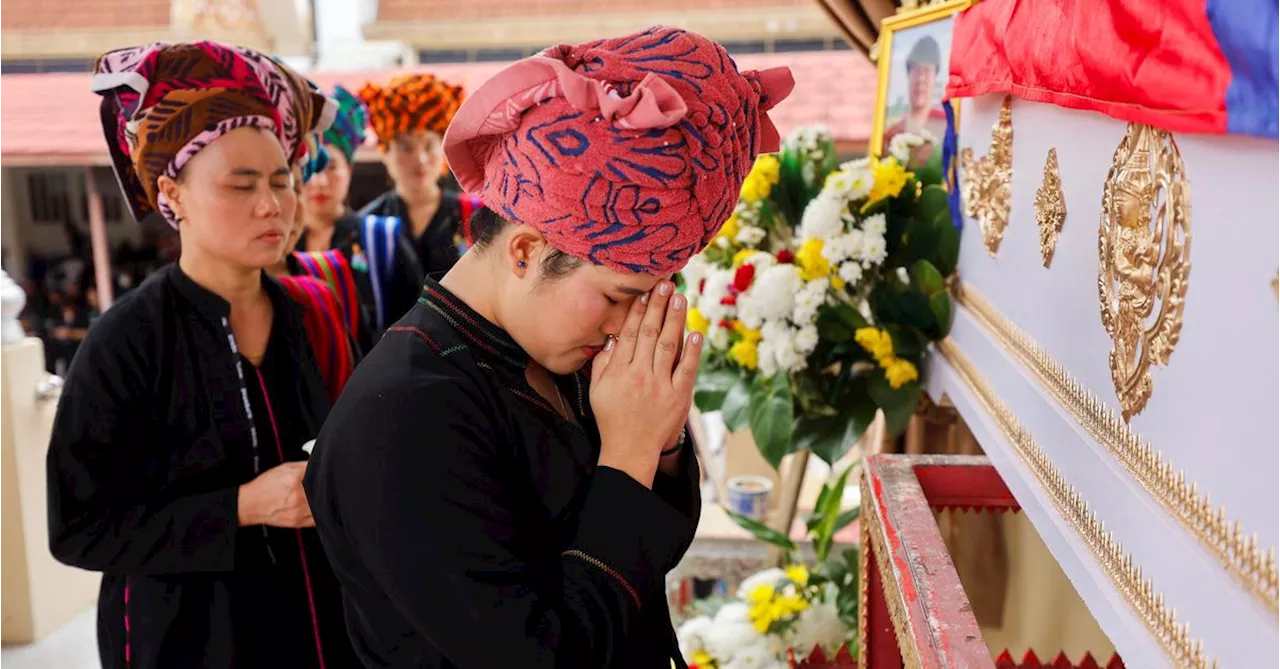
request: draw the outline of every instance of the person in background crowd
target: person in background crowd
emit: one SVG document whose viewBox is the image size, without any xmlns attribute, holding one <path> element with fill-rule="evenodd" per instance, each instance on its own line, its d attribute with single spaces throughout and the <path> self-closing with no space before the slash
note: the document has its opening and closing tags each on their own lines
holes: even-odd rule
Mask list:
<svg viewBox="0 0 1280 669">
<path fill-rule="evenodd" d="M 447 83 L 429 74 L 417 73 L 396 76 L 386 86 L 368 82 L 358 93 L 368 106 L 370 119 L 387 172 L 395 187 L 363 207 L 359 213 L 394 217 L 402 222 L 401 230 L 411 241 L 426 275 L 438 275 L 450 269 L 469 244 L 469 227 L 472 214 L 481 206 L 478 199 L 468 195 L 442 189 L 439 183 L 445 164 L 442 146 L 444 133 L 463 99 L 462 88 Z"/>
<path fill-rule="evenodd" d="M 319 137 L 328 158 L 325 166 L 308 179 L 302 191 L 301 206 L 305 227 L 296 247 L 307 254 L 296 258 L 310 275 L 335 284 L 335 290 L 356 318 L 357 341 L 362 352 L 368 352 L 387 326 L 395 322 L 416 302 L 423 280 L 423 271 L 409 239 L 393 232 L 400 222 L 380 217 L 357 216 L 347 206 L 355 153 L 365 139 L 366 113 L 360 100 L 340 86 L 335 88 L 334 97 L 338 104 L 338 113 L 333 125 Z"/>
<path fill-rule="evenodd" d="M 685 434 L 702 335 L 683 336 L 687 305 L 670 280 L 728 219 L 757 153 L 777 149 L 779 137 L 766 112 L 789 94 L 793 81 L 787 69 L 740 73 L 720 44 L 675 28 L 654 28 L 634 35 L 551 49 L 500 71 L 463 105 L 446 136 L 444 150 L 461 186 L 485 199 L 474 223 L 474 244 L 438 283 L 428 277 L 421 300 L 358 366 L 319 437 L 304 481 L 319 532 L 343 587 L 357 653 L 368 667 L 492 669 L 502 667 L 647 669 L 683 666 L 667 606 L 664 580 L 693 540 L 700 509 L 697 462 Z"/>
<path fill-rule="evenodd" d="M 351 373 L 358 358 L 356 338 L 358 331 L 354 322 L 355 314 L 350 314 L 330 283 L 324 278 L 310 275 L 299 258 L 308 254 L 286 251 L 279 261 L 266 269 L 267 274 L 276 278 L 291 296 L 304 307 L 304 324 L 332 402 L 336 400 Z M 312 134 L 308 146 L 307 159 L 294 166 L 295 193 L 300 199 L 303 185 L 326 166 L 330 154 L 320 145 L 318 135 Z M 284 248 L 293 249 L 304 230 L 302 208 L 299 204 Z M 351 304 L 350 308 L 358 308 L 358 304 Z"/>
<path fill-rule="evenodd" d="M 98 603 L 98 652 L 104 669 L 355 667 L 337 584 L 323 553 L 301 485 L 308 443 L 328 414 L 329 400 L 296 303 L 262 271 L 284 255 L 297 204 L 290 166 L 304 155 L 303 137 L 332 115 L 331 103 L 287 67 L 251 50 L 200 42 L 141 46 L 106 53 L 95 64 L 92 86 L 103 98 L 101 116 L 114 169 L 136 220 L 157 209 L 181 238 L 180 255 L 107 311 L 86 338 L 68 373 L 54 423 L 47 459 L 50 550 L 61 563 L 104 573 Z"/>
</svg>

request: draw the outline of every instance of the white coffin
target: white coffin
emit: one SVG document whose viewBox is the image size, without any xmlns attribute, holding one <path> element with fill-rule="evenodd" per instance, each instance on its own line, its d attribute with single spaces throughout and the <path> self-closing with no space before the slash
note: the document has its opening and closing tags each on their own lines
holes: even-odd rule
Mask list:
<svg viewBox="0 0 1280 669">
<path fill-rule="evenodd" d="M 1099 277 L 1104 184 L 1129 124 L 1102 115 L 1013 99 L 1012 183 L 1008 223 L 995 256 L 989 254 L 979 221 L 966 217 L 959 268 L 959 303 L 951 336 L 930 355 L 929 392 L 936 400 L 949 395 L 1128 667 L 1274 667 L 1280 665 L 1274 556 L 1280 522 L 1280 430 L 1277 423 L 1280 326 L 1276 288 L 1280 234 L 1277 143 L 1253 138 L 1173 134 L 1190 188 L 1190 264 L 1179 336 L 1166 365 L 1150 367 L 1151 393 L 1143 409 L 1126 423 L 1108 362 L 1114 343 L 1101 319 Z M 1049 269 L 1044 268 L 1035 203 L 1050 148 L 1056 149 L 1066 216 Z M 987 155 L 1003 95 L 962 100 L 959 121 L 960 146 Z"/>
</svg>

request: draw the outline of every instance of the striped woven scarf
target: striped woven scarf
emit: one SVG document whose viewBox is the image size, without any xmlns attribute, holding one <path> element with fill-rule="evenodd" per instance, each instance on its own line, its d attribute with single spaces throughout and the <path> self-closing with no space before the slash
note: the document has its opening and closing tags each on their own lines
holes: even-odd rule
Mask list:
<svg viewBox="0 0 1280 669">
<path fill-rule="evenodd" d="M 360 307 L 354 272 L 346 257 L 340 250 L 331 249 L 320 252 L 295 252 L 294 256 L 307 274 L 329 285 L 337 297 L 348 332 L 353 339 L 359 339 Z"/>
<path fill-rule="evenodd" d="M 328 390 L 331 401 L 336 401 L 341 391 L 354 369 L 354 357 L 349 337 L 342 321 L 341 308 L 333 290 L 321 280 L 308 276 L 288 276 L 279 278 L 281 283 L 291 297 L 304 307 L 303 324 L 310 340 L 324 381 Z"/>
</svg>

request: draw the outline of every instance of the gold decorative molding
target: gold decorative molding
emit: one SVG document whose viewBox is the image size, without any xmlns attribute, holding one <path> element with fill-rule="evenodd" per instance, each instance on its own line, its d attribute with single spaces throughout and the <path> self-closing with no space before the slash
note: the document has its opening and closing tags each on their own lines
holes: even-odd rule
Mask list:
<svg viewBox="0 0 1280 669">
<path fill-rule="evenodd" d="M 906 612 L 903 607 L 903 599 L 897 583 L 893 576 L 888 558 L 888 548 L 882 537 L 883 521 L 880 517 L 873 501 L 866 473 L 861 476 L 860 487 L 863 501 L 862 505 L 861 522 L 864 528 L 862 551 L 865 560 L 868 547 L 872 547 L 879 573 L 879 582 L 894 629 L 904 669 L 921 669 L 922 662 L 914 640 L 910 633 Z M 866 655 L 865 644 L 859 654 L 860 659 Z M 870 537 L 869 545 L 865 540 Z"/>
<path fill-rule="evenodd" d="M 1183 161 L 1172 135 L 1166 131 L 1132 122 L 1115 152 L 1103 191 L 1099 239 L 1099 266 L 1098 281 L 1102 323 L 1115 344 L 1108 359 L 1123 418 L 1127 421 L 1144 409 L 1153 392 L 1151 366 L 1166 366 L 1180 335 L 1190 262 L 1190 185 L 1186 178 Z"/>
<path fill-rule="evenodd" d="M 1056 248 L 1056 244 L 1067 214 L 1064 195 L 1061 184 L 1056 148 L 1050 148 L 1045 163 L 1042 184 L 1036 193 L 1034 205 L 1037 223 L 1040 233 L 1040 241 L 1043 266 L 1049 268 Z"/>
<path fill-rule="evenodd" d="M 961 152 L 962 192 L 966 217 L 977 219 L 987 251 L 992 257 L 996 256 L 1009 220 L 1011 208 L 1011 187 L 1013 130 L 1011 118 L 1012 96 L 1006 96 L 1002 105 L 997 123 L 993 126 L 988 154 L 975 160 L 972 148 L 967 147 Z"/>
<path fill-rule="evenodd" d="M 1095 395 L 1086 389 L 1027 334 L 1001 313 L 972 287 L 957 282 L 953 289 L 957 301 L 1020 362 L 1091 437 L 1121 463 L 1130 474 L 1214 555 L 1247 588 L 1274 613 L 1280 596 L 1280 576 L 1277 571 L 1276 548 L 1260 548 L 1256 532 L 1247 536 L 1239 520 L 1231 521 L 1225 507 L 1213 505 L 1207 493 L 1201 493 L 1197 485 L 1139 436 Z"/>
<path fill-rule="evenodd" d="M 1189 624 L 1178 624 L 1176 612 L 1165 605 L 1163 594 L 1158 592 L 1118 541 L 1106 529 L 1095 513 L 1048 457 L 958 347 L 949 338 L 937 343 L 937 349 L 971 390 L 981 406 L 993 419 L 1018 456 L 1033 474 L 1059 514 L 1077 533 L 1134 612 L 1145 625 L 1175 666 L 1202 669 L 1216 668 L 1218 663 L 1206 657 L 1201 640 L 1192 637 Z"/>
<path fill-rule="evenodd" d="M 858 639 L 859 643 L 858 664 L 859 669 L 867 669 L 866 649 L 868 642 L 869 632 L 868 615 L 870 603 L 870 587 L 869 589 L 871 539 L 867 524 L 860 513 L 859 523 L 860 527 L 859 578 Z M 864 480 L 866 476 L 865 472 L 860 476 L 860 480 Z M 865 485 L 859 486 L 865 491 Z"/>
</svg>

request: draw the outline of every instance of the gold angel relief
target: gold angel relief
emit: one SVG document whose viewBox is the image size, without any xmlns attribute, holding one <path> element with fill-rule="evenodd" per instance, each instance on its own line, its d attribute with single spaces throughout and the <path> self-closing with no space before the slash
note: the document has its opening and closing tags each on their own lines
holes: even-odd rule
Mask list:
<svg viewBox="0 0 1280 669">
<path fill-rule="evenodd" d="M 1126 421 L 1144 409 L 1153 392 L 1150 367 L 1167 365 L 1180 336 L 1190 263 L 1190 189 L 1179 150 L 1169 132 L 1132 123 L 1116 151 L 1104 188 L 1099 236 L 1099 289 L 1102 322 L 1114 343 L 1109 362 L 1123 417 Z"/>
</svg>

